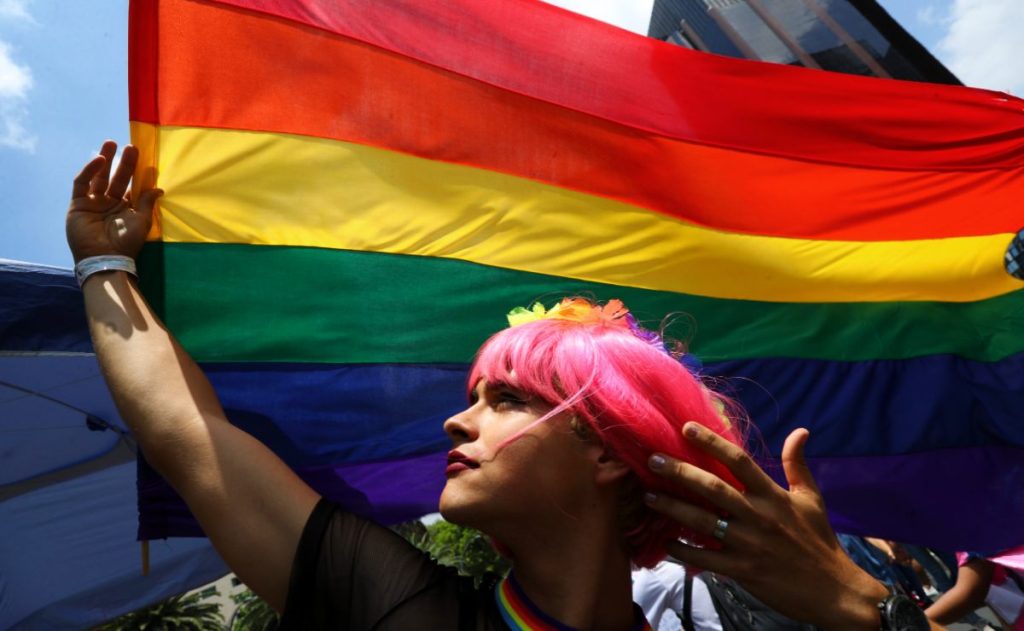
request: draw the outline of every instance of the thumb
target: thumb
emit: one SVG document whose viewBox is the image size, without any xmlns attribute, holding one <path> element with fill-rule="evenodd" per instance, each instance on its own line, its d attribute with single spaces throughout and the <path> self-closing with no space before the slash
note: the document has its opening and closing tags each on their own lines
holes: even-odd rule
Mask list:
<svg viewBox="0 0 1024 631">
<path fill-rule="evenodd" d="M 816 483 L 806 462 L 804 454 L 804 448 L 809 436 L 809 431 L 804 428 L 798 428 L 791 433 L 785 441 L 782 452 L 782 463 L 786 479 L 791 491 L 812 492 L 820 496 L 820 492 Z"/>
<path fill-rule="evenodd" d="M 135 210 L 140 213 L 147 216 L 151 216 L 157 200 L 165 192 L 161 189 L 157 188 L 151 188 L 141 192 L 138 202 L 135 206 Z"/>
</svg>

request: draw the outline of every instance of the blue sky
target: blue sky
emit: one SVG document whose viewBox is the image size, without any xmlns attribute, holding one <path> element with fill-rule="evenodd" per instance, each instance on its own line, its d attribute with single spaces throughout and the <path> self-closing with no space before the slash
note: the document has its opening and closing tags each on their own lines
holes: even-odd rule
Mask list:
<svg viewBox="0 0 1024 631">
<path fill-rule="evenodd" d="M 68 267 L 72 262 L 64 244 L 63 221 L 72 177 L 107 137 L 123 142 L 128 140 L 126 66 L 127 0 L 0 0 L 0 186 L 7 196 L 0 206 L 0 258 Z M 882 0 L 883 5 L 968 85 L 998 89 L 1024 96 L 1024 72 L 1017 61 L 1024 56 L 1024 40 L 1018 31 L 1024 22 L 1024 0 Z M 645 31 L 652 0 L 556 0 L 558 4 L 637 31 Z"/>
<path fill-rule="evenodd" d="M 0 169 L 0 188 L 9 192 L 0 206 L 0 257 L 67 267 L 72 264 L 64 240 L 64 216 L 70 193 L 70 181 L 106 137 L 128 140 L 126 58 L 127 0 L 0 0 Z"/>
</svg>

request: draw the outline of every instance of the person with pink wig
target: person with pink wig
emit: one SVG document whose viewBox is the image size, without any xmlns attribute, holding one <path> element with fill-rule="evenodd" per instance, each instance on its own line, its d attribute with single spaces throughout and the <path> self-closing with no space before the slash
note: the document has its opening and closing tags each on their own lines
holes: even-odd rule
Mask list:
<svg viewBox="0 0 1024 631">
<path fill-rule="evenodd" d="M 510 313 L 511 327 L 494 335 L 480 350 L 469 374 L 467 407 L 443 424 L 452 442 L 439 507 L 446 519 L 484 531 L 512 562 L 512 574 L 482 589 L 436 564 L 386 529 L 354 516 L 318 496 L 264 445 L 229 423 L 207 379 L 146 305 L 135 284 L 133 260 L 146 236 L 160 190 L 144 190 L 134 202 L 126 194 L 139 154 L 128 146 L 115 173 L 109 173 L 117 145 L 108 141 L 74 181 L 67 230 L 98 360 L 121 413 L 151 463 L 182 496 L 225 561 L 246 584 L 284 614 L 282 629 L 649 629 L 631 599 L 630 567 L 652 566 L 669 554 L 691 565 L 735 577 L 756 597 L 788 616 L 831 629 L 922 629 L 916 617 L 903 622 L 892 595 L 844 555 L 827 521 L 822 499 L 803 459 L 807 430 L 796 430 L 786 442 L 782 458 L 790 489 L 779 488 L 745 452 L 742 417 L 727 400 L 705 387 L 655 333 L 642 328 L 621 302 L 596 303 L 572 297 L 547 308 L 540 304 Z"/>
</svg>

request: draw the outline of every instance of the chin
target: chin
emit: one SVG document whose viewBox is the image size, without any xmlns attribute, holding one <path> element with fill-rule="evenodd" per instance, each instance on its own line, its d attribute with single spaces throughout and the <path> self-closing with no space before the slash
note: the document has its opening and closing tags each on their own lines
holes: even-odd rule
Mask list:
<svg viewBox="0 0 1024 631">
<path fill-rule="evenodd" d="M 446 485 L 440 497 L 439 501 L 438 510 L 445 520 L 463 526 L 468 525 L 465 520 L 467 509 L 464 502 L 460 501 L 459 494 L 451 489 Z"/>
<path fill-rule="evenodd" d="M 444 489 L 439 500 L 438 509 L 444 519 L 458 525 L 483 530 L 487 520 L 483 518 L 485 511 L 485 503 L 479 498 L 473 498 L 470 494 L 454 488 L 449 483 Z"/>
</svg>

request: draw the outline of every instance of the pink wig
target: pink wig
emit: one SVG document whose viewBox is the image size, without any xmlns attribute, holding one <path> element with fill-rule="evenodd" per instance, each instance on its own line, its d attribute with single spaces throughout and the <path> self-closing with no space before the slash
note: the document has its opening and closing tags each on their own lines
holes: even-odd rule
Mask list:
<svg viewBox="0 0 1024 631">
<path fill-rule="evenodd" d="M 624 498 L 625 503 L 634 505 L 634 516 L 626 521 L 625 542 L 636 566 L 651 567 L 665 557 L 665 544 L 680 537 L 707 544 L 708 537 L 689 531 L 645 506 L 641 499 L 643 489 L 674 495 L 713 511 L 717 510 L 698 496 L 686 496 L 648 469 L 648 456 L 657 451 L 701 467 L 739 488 L 739 484 L 724 466 L 687 442 L 680 431 L 687 421 L 694 421 L 737 444 L 743 445 L 743 437 L 737 422 L 725 416 L 730 402 L 705 387 L 674 355 L 668 352 L 658 335 L 639 328 L 623 308 L 620 315 L 629 318 L 628 323 L 596 318 L 585 321 L 566 319 L 539 319 L 501 331 L 488 340 L 479 351 L 469 377 L 468 387 L 471 391 L 480 379 L 513 385 L 555 407 L 538 423 L 569 410 L 588 433 L 628 466 L 639 481 L 633 498 Z"/>
</svg>

